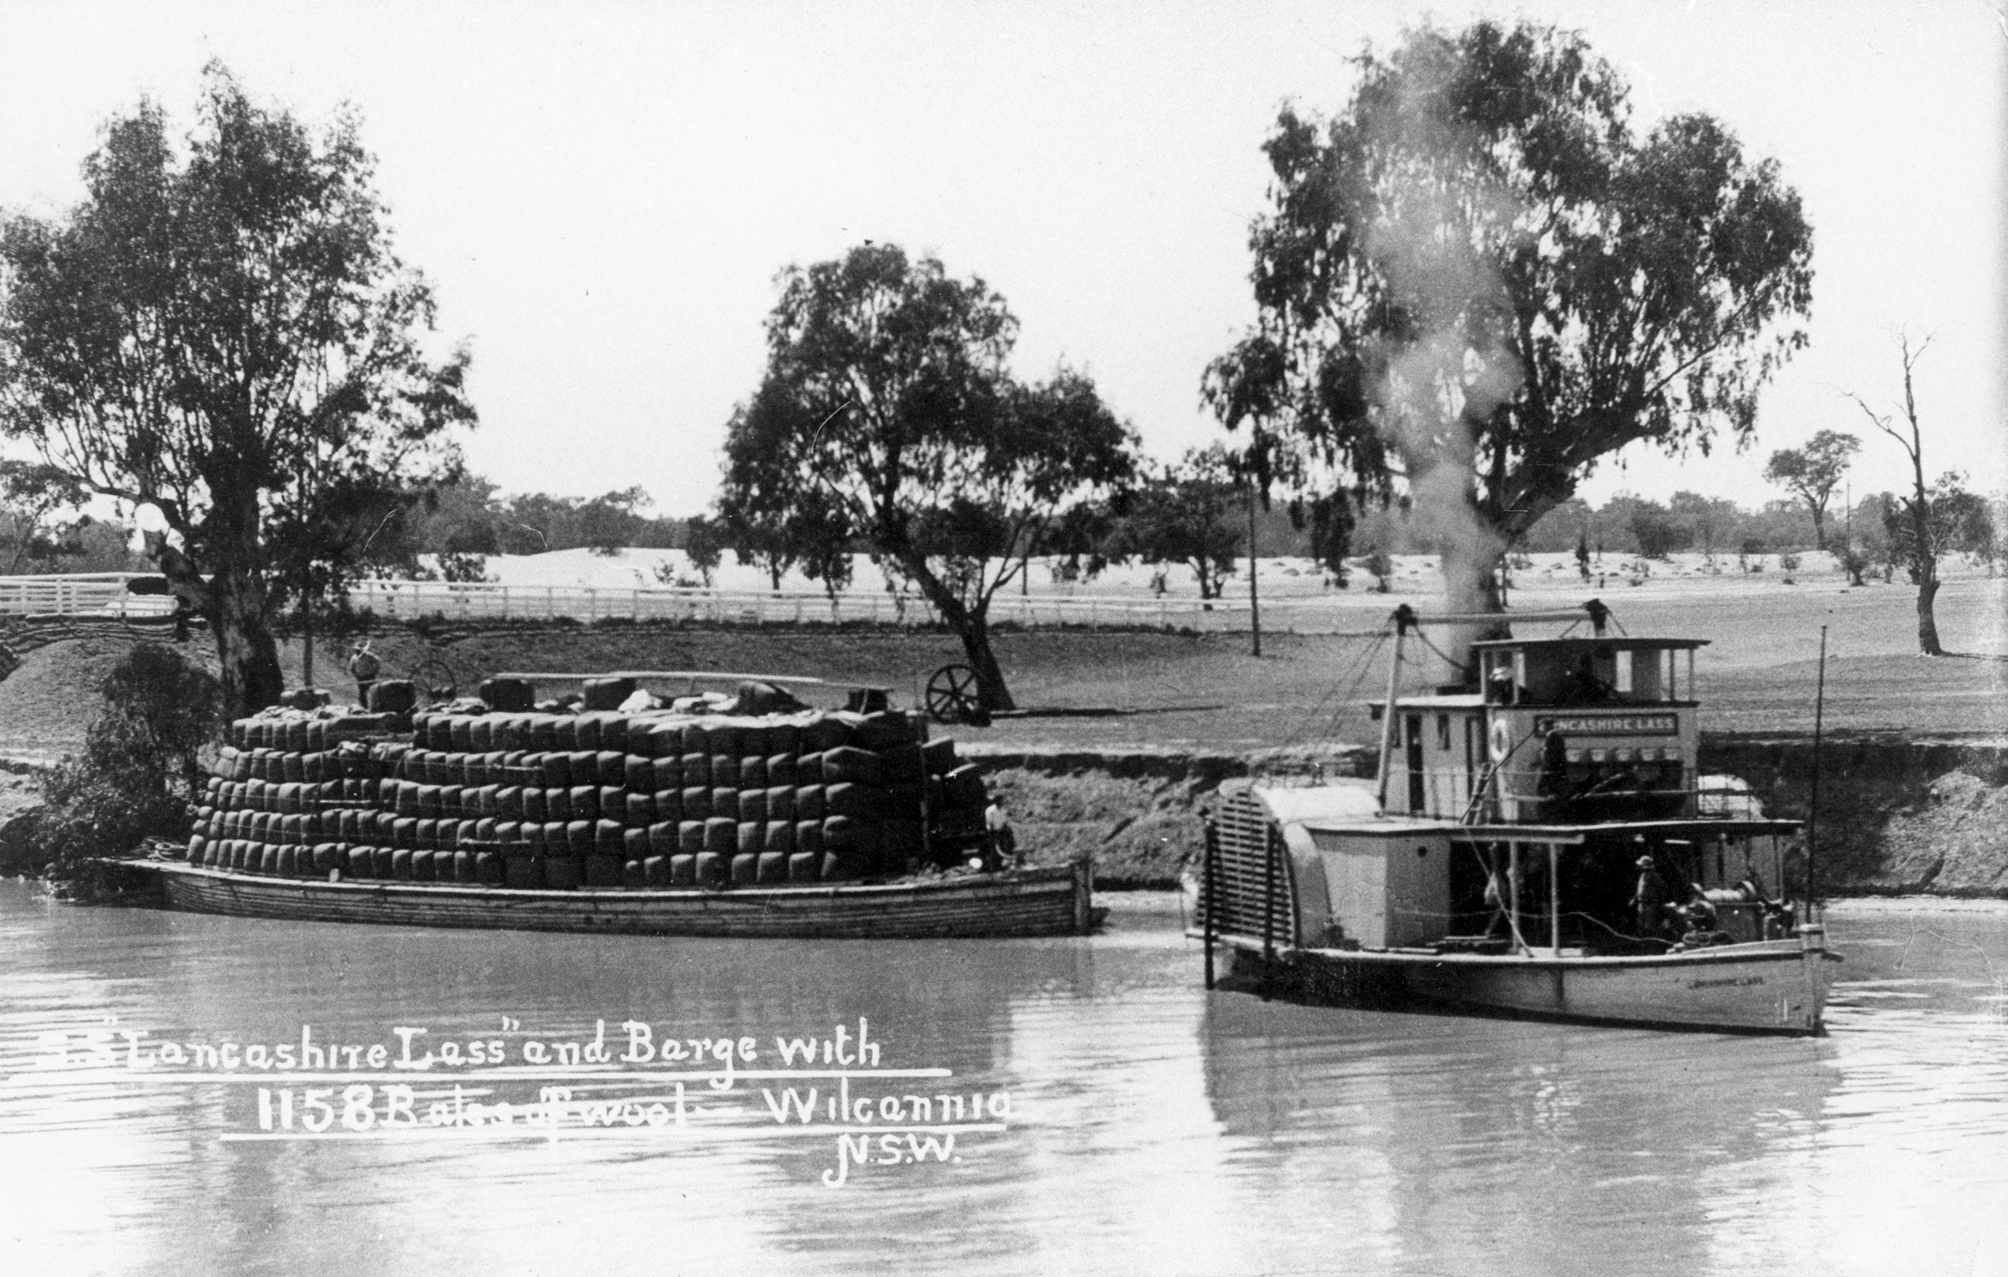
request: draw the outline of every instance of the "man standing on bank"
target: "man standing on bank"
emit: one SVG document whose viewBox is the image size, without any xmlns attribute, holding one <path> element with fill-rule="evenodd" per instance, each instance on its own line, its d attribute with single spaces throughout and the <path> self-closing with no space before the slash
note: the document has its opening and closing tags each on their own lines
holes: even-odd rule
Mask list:
<svg viewBox="0 0 2008 1277">
<path fill-rule="evenodd" d="M 370 649 L 370 641 L 366 639 L 355 647 L 347 668 L 356 685 L 358 705 L 368 710 L 370 691 L 380 671 L 380 662 Z"/>
</svg>

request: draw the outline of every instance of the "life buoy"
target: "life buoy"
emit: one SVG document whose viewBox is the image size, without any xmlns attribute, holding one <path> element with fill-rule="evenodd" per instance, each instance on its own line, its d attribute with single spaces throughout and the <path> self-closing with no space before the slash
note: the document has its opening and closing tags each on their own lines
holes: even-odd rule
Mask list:
<svg viewBox="0 0 2008 1277">
<path fill-rule="evenodd" d="M 1512 744 L 1509 724 L 1503 719 L 1495 719 L 1490 729 L 1489 740 L 1490 753 L 1494 762 L 1503 762 L 1510 752 Z"/>
</svg>

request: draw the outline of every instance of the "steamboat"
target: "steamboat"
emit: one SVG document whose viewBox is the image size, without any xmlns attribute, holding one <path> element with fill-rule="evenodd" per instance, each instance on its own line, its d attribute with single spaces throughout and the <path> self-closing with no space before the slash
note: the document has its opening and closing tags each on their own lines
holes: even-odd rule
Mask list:
<svg viewBox="0 0 2008 1277">
<path fill-rule="evenodd" d="M 1610 635 L 1608 611 L 1594 600 L 1579 611 L 1515 615 L 1514 621 L 1573 621 L 1589 633 L 1474 643 L 1475 683 L 1405 693 L 1401 686 L 1404 641 L 1423 636 L 1423 620 L 1404 607 L 1392 619 L 1393 658 L 1385 699 L 1374 706 L 1382 728 L 1378 778 L 1309 784 L 1247 780 L 1227 783 L 1209 820 L 1193 936 L 1205 942 L 1208 985 L 1215 981 L 1217 951 L 1227 984 L 1317 1003 L 1435 1008 L 1600 1023 L 1783 1034 L 1819 1034 L 1832 954 L 1810 904 L 1800 913 L 1768 892 L 1784 882 L 1786 844 L 1801 824 L 1762 817 L 1745 798 L 1708 791 L 1700 784 L 1693 654 L 1706 640 Z M 1471 623 L 1486 618 L 1449 616 L 1429 624 Z"/>
</svg>

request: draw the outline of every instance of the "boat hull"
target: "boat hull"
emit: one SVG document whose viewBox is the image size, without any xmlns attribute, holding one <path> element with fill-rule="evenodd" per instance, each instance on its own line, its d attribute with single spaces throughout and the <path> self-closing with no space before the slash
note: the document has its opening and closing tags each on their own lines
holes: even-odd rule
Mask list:
<svg viewBox="0 0 2008 1277">
<path fill-rule="evenodd" d="M 186 911 L 302 921 L 704 937 L 829 938 L 982 938 L 1085 934 L 1092 924 L 1089 870 L 1085 864 L 879 885 L 849 884 L 724 890 L 515 890 L 489 887 L 279 879 L 165 862 L 127 862 L 126 867 L 155 876 L 166 906 Z"/>
<path fill-rule="evenodd" d="M 1232 955 L 1229 976 L 1236 984 L 1268 982 L 1273 990 L 1321 1004 L 1391 1006 L 1412 1004 L 1545 1019 L 1725 1031 L 1801 1034 L 1821 1033 L 1829 963 L 1837 961 L 1816 932 L 1802 938 L 1725 946 L 1653 957 L 1440 954 L 1280 948 L 1267 957 L 1260 942 L 1237 938 L 1218 939 Z"/>
</svg>

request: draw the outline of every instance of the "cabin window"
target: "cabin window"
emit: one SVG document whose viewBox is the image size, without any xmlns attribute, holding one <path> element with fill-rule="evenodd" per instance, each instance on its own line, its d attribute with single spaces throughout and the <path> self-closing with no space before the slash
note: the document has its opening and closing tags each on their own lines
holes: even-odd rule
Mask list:
<svg viewBox="0 0 2008 1277">
<path fill-rule="evenodd" d="M 1438 749 L 1447 754 L 1452 747 L 1451 732 L 1451 719 L 1447 713 L 1439 713 L 1436 718 Z"/>
<path fill-rule="evenodd" d="M 1628 649 L 1620 649 L 1615 654 L 1614 690 L 1619 694 L 1628 695 L 1634 691 L 1633 674 L 1633 652 Z"/>
</svg>

